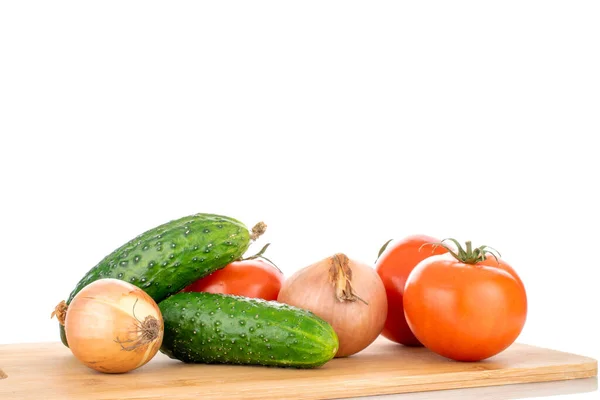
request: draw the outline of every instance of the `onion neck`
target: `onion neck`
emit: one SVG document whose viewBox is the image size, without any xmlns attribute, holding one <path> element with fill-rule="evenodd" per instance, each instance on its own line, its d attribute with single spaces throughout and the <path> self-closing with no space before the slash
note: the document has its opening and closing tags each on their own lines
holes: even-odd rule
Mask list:
<svg viewBox="0 0 600 400">
<path fill-rule="evenodd" d="M 341 302 L 348 301 L 354 302 L 358 300 L 367 305 L 369 304 L 358 296 L 353 289 L 351 281 L 352 279 L 352 270 L 349 264 L 349 259 L 344 253 L 337 253 L 331 257 L 331 265 L 329 271 L 329 277 L 330 281 L 334 286 L 336 299 Z"/>
<path fill-rule="evenodd" d="M 64 300 L 63 300 L 56 306 L 54 311 L 52 312 L 51 317 L 52 319 L 55 315 L 56 316 L 60 324 L 64 326 L 67 312 L 68 306 Z"/>
</svg>

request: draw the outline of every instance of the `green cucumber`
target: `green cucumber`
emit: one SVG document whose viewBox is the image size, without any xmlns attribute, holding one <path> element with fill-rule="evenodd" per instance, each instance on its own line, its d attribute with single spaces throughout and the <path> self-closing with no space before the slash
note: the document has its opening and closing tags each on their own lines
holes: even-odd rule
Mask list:
<svg viewBox="0 0 600 400">
<path fill-rule="evenodd" d="M 173 220 L 144 232 L 112 252 L 91 269 L 77 284 L 66 302 L 61 302 L 55 312 L 61 322 L 61 341 L 68 347 L 63 324 L 67 306 L 82 288 L 99 279 L 114 278 L 129 282 L 145 291 L 158 303 L 173 294 L 178 292 L 196 280 L 208 275 L 242 256 L 249 247 L 251 240 L 255 239 L 264 231 L 265 225 L 259 222 L 250 232 L 244 224 L 237 220 L 226 216 L 203 213 L 199 213 Z"/>
<path fill-rule="evenodd" d="M 339 346 L 338 338 L 332 326 L 309 311 L 277 302 L 230 295 L 193 292 L 187 292 L 174 295 L 158 304 L 164 320 L 164 336 L 160 351 L 170 357 L 188 363 L 225 364 L 238 364 L 301 368 L 314 368 L 323 365 L 335 356 Z"/>
</svg>

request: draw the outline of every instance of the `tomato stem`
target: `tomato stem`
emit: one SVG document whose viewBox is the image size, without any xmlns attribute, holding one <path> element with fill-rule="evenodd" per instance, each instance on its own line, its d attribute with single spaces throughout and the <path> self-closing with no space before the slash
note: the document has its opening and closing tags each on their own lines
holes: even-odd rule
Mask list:
<svg viewBox="0 0 600 400">
<path fill-rule="evenodd" d="M 283 272 L 277 267 L 275 263 L 274 263 L 263 255 L 268 247 L 269 247 L 270 243 L 267 243 L 257 254 L 244 258 L 240 259 L 240 261 L 251 260 L 259 258 L 261 258 L 267 261 L 275 267 L 279 272 L 283 274 Z"/>
<path fill-rule="evenodd" d="M 375 261 L 376 263 L 386 249 L 387 247 L 393 239 L 389 239 L 388 241 L 384 243 L 384 244 L 380 249 L 377 257 Z"/>
<path fill-rule="evenodd" d="M 439 246 L 443 247 L 457 260 L 466 264 L 474 264 L 483 261 L 487 258 L 487 255 L 491 255 L 499 262 L 500 253 L 496 250 L 489 246 L 484 245 L 474 248 L 473 249 L 471 241 L 466 241 L 465 244 L 466 249 L 465 250 L 456 239 L 451 238 L 447 238 L 438 243 L 428 243 L 433 245 L 434 249 Z M 446 241 L 452 241 L 456 246 L 456 251 L 452 248 L 444 243 Z"/>
</svg>

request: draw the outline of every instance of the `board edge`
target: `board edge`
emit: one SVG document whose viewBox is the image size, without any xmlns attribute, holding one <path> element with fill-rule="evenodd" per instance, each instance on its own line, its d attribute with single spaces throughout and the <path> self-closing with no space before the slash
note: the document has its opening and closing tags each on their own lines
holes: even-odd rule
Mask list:
<svg viewBox="0 0 600 400">
<path fill-rule="evenodd" d="M 465 389 L 526 384 L 531 383 L 541 383 L 593 378 L 597 377 L 597 363 L 594 359 L 594 362 L 575 364 L 582 368 L 570 371 L 537 373 L 525 375 L 493 376 L 482 379 L 468 379 L 466 376 L 461 379 L 396 386 L 397 385 L 383 386 L 379 386 L 377 394 L 368 392 L 358 388 L 344 394 L 344 398 L 352 399 L 357 397 L 383 395 L 399 395 L 413 393 L 442 392 L 446 390 L 459 389 Z M 311 396 L 305 398 L 308 400 L 315 400 L 320 399 L 333 400 L 340 397 L 328 397 L 320 397 Z M 280 397 L 272 397 L 268 399 L 279 399 Z"/>
</svg>

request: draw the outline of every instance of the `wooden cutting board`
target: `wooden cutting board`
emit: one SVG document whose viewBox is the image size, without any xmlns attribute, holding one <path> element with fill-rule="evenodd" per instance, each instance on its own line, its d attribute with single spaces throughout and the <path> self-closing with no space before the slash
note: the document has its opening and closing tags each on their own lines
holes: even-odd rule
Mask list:
<svg viewBox="0 0 600 400">
<path fill-rule="evenodd" d="M 361 353 L 345 359 L 334 359 L 319 369 L 303 370 L 247 366 L 207 365 L 188 365 L 169 358 L 160 353 L 146 365 L 127 374 L 115 375 L 102 374 L 81 365 L 61 343 L 0 345 L 0 389 L 0 400 L 40 399 L 55 400 L 86 399 L 110 400 L 203 399 L 326 399 L 511 384 L 575 379 L 597 376 L 597 361 L 587 357 L 521 344 L 515 344 L 500 354 L 483 362 L 464 363 L 447 360 L 423 348 L 408 348 L 381 338 Z"/>
</svg>

